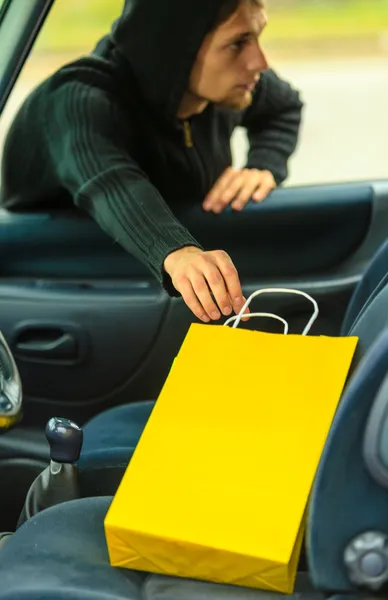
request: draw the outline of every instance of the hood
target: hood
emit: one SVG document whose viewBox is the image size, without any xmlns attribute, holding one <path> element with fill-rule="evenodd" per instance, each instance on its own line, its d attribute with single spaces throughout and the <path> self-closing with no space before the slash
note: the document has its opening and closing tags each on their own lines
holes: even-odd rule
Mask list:
<svg viewBox="0 0 388 600">
<path fill-rule="evenodd" d="M 205 36 L 213 27 L 224 0 L 126 0 L 122 15 L 113 26 L 110 38 L 120 54 L 124 56 L 149 108 L 159 117 L 170 122 L 175 120 L 180 103 L 187 86 L 190 73 L 199 49 Z"/>
</svg>

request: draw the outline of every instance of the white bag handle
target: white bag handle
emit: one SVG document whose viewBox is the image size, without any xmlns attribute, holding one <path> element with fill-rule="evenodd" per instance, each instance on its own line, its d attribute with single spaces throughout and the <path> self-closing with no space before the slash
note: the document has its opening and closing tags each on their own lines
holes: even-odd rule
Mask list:
<svg viewBox="0 0 388 600">
<path fill-rule="evenodd" d="M 256 317 L 266 317 L 275 319 L 283 323 L 284 325 L 284 335 L 287 335 L 289 330 L 289 325 L 287 321 L 281 317 L 275 314 L 271 313 L 259 312 L 261 313 L 250 313 L 246 315 L 243 316 L 247 318 Z M 227 326 L 241 317 L 237 315 L 238 316 L 233 316 L 228 319 L 224 324 L 224 326 Z"/>
<path fill-rule="evenodd" d="M 314 310 L 313 314 L 302 333 L 304 336 L 308 334 L 312 326 L 316 320 L 319 314 L 319 310 L 317 302 L 308 294 L 302 291 L 289 288 L 263 288 L 252 293 L 243 306 L 238 315 L 230 318 L 224 323 L 225 326 L 234 321 L 232 328 L 237 328 L 242 318 L 248 317 L 247 318 L 259 316 L 262 317 L 270 317 L 281 321 L 285 325 L 285 329 L 284 333 L 287 334 L 289 329 L 287 321 L 286 321 L 277 315 L 270 313 L 253 313 L 244 315 L 244 312 L 254 298 L 265 293 L 280 293 L 300 295 L 308 299 L 313 304 Z"/>
</svg>

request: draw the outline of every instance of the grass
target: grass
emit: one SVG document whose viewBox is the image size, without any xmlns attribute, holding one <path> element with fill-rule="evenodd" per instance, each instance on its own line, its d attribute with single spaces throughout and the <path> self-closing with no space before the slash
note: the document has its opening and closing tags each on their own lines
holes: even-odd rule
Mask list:
<svg viewBox="0 0 388 600">
<path fill-rule="evenodd" d="M 297 41 L 343 37 L 362 38 L 375 37 L 388 32 L 388 0 L 331 0 L 321 1 L 307 0 L 300 2 L 292 9 L 275 8 L 278 0 L 268 0 L 270 24 L 266 31 L 264 40 L 271 42 L 282 41 Z M 38 41 L 37 49 L 46 52 L 88 51 L 95 45 L 96 41 L 110 29 L 110 25 L 120 13 L 123 5 L 123 0 L 57 0 Z"/>
</svg>

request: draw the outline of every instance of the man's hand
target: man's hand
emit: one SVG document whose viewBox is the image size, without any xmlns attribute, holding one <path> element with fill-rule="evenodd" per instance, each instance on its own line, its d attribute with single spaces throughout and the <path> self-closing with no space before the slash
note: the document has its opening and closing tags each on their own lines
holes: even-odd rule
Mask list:
<svg viewBox="0 0 388 600">
<path fill-rule="evenodd" d="M 219 250 L 206 252 L 196 247 L 186 247 L 171 253 L 165 260 L 164 267 L 166 272 L 170 275 L 173 284 L 195 316 L 204 322 L 220 319 L 221 315 L 229 316 L 233 309 L 237 315 L 245 303 L 237 271 L 230 257 L 226 252 Z"/>
<path fill-rule="evenodd" d="M 248 169 L 236 170 L 230 166 L 221 176 L 205 198 L 203 205 L 204 210 L 213 212 L 219 215 L 229 203 L 234 210 L 239 211 L 243 209 L 251 198 L 254 202 L 259 202 L 265 199 L 272 190 L 276 188 L 276 183 L 271 172 L 266 170 Z"/>
</svg>

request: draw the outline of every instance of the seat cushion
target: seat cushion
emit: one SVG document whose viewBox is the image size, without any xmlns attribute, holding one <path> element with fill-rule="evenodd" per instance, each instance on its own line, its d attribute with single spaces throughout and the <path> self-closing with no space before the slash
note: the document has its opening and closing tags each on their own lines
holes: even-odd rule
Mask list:
<svg viewBox="0 0 388 600">
<path fill-rule="evenodd" d="M 84 439 L 82 452 L 79 462 L 81 493 L 83 497 L 114 495 L 155 404 L 155 401 L 143 401 L 113 408 L 103 412 L 89 421 L 84 427 Z"/>
<path fill-rule="evenodd" d="M 110 567 L 103 524 L 104 519 L 111 502 L 110 497 L 77 500 L 57 505 L 42 512 L 25 523 L 10 539 L 1 551 L 0 570 L 0 600 L 79 600 L 205 600 L 278 600 L 282 598 L 305 600 L 321 600 L 323 596 L 308 591 L 311 587 L 304 576 L 296 588 L 298 593 L 288 596 L 231 586 L 225 586 L 159 576 Z"/>
<path fill-rule="evenodd" d="M 104 518 L 111 501 L 109 497 L 79 500 L 58 505 L 42 512 L 27 522 L 12 536 L 1 551 L 0 570 L 0 600 L 123 600 L 142 600 L 141 588 L 146 576 L 140 573 L 110 568 L 103 525 Z"/>
<path fill-rule="evenodd" d="M 97 462 L 99 454 L 114 453 L 115 460 L 120 459 L 122 462 L 127 464 L 130 457 L 130 452 L 137 444 L 154 407 L 155 401 L 144 401 L 115 407 L 101 413 L 97 416 L 91 419 L 83 428 L 84 434 L 84 438 L 81 458 L 79 463 L 84 466 L 92 460 L 94 465 Z"/>
<path fill-rule="evenodd" d="M 146 578 L 143 587 L 144 600 L 285 600 L 289 598 L 293 600 L 297 598 L 300 600 L 324 600 L 325 597 L 320 593 L 313 590 L 307 575 L 302 573 L 297 576 L 295 594 L 290 595 L 286 595 L 279 592 L 261 591 L 254 589 L 235 587 L 237 586 L 216 584 L 206 582 L 156 575 Z"/>
</svg>

